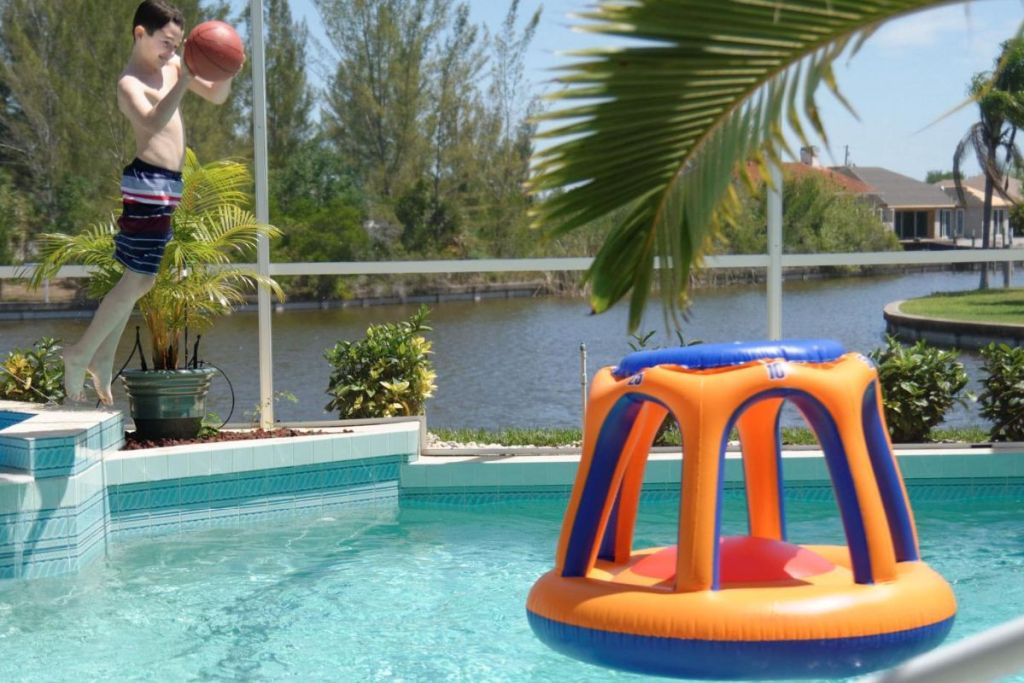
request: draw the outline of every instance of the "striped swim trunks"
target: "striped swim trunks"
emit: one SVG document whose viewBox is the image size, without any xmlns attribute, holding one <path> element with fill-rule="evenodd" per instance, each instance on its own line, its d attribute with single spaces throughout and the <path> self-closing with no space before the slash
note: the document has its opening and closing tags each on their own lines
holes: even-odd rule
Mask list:
<svg viewBox="0 0 1024 683">
<path fill-rule="evenodd" d="M 123 205 L 122 214 L 118 220 L 120 231 L 115 237 L 115 258 L 128 269 L 142 274 L 155 275 L 158 271 L 166 245 L 172 236 L 171 218 L 175 208 L 180 201 L 183 185 L 181 173 L 165 169 L 135 158 L 124 170 L 121 185 Z"/>
</svg>

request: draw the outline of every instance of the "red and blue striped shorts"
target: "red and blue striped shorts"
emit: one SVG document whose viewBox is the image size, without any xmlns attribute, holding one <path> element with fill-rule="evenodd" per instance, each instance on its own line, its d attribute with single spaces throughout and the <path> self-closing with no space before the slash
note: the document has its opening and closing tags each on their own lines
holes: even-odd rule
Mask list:
<svg viewBox="0 0 1024 683">
<path fill-rule="evenodd" d="M 119 232 L 115 237 L 115 258 L 128 269 L 142 274 L 155 275 L 158 271 L 166 245 L 172 236 L 171 218 L 175 208 L 180 201 L 183 185 L 181 173 L 165 169 L 140 160 L 136 158 L 124 169 L 121 186 L 123 204 L 122 215 L 118 218 Z"/>
</svg>

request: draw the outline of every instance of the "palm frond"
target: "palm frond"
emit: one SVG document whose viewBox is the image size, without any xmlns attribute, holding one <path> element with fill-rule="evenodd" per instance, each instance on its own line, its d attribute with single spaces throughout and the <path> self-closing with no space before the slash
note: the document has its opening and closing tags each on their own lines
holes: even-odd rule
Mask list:
<svg viewBox="0 0 1024 683">
<path fill-rule="evenodd" d="M 284 300 L 284 292 L 273 279 L 244 268 L 220 268 L 204 265 L 190 271 L 188 275 L 164 286 L 156 286 L 138 303 L 144 314 L 161 317 L 169 330 L 181 330 L 187 325 L 199 331 L 207 329 L 215 317 L 230 314 L 235 307 L 247 302 L 246 293 L 253 291 L 260 285 L 266 285 L 279 300 Z M 166 277 L 171 278 L 173 274 L 168 272 Z"/>
<path fill-rule="evenodd" d="M 255 251 L 260 235 L 272 239 L 281 235 L 280 230 L 272 225 L 259 223 L 251 212 L 238 206 L 226 205 L 197 217 L 179 222 L 175 227 L 175 237 L 167 246 L 165 261 L 168 268 L 176 270 L 204 264 L 227 264 L 237 257 L 247 257 Z"/>
<path fill-rule="evenodd" d="M 54 277 L 63 265 L 70 263 L 103 267 L 108 265 L 115 267 L 116 262 L 113 258 L 113 239 L 116 229 L 112 222 L 93 224 L 82 232 L 75 235 L 69 235 L 61 233 L 47 233 L 40 235 L 36 243 L 40 260 L 30 276 L 30 286 L 37 287 L 46 279 Z"/>
<path fill-rule="evenodd" d="M 959 204 L 966 206 L 966 196 L 963 186 L 963 177 L 962 168 L 968 151 L 973 152 L 977 158 L 982 160 L 982 169 L 987 167 L 987 156 L 984 151 L 984 126 L 979 122 L 972 125 L 958 143 L 954 151 L 952 173 Z"/>
<path fill-rule="evenodd" d="M 249 269 L 241 268 L 224 268 L 217 270 L 212 280 L 214 286 L 222 284 L 226 286 L 242 285 L 246 290 L 251 291 L 260 286 L 266 286 L 279 301 L 284 301 L 285 293 L 278 283 L 271 278 Z"/>
<path fill-rule="evenodd" d="M 111 222 L 93 224 L 82 232 L 75 235 L 55 233 L 40 235 L 37 244 L 40 261 L 29 275 L 30 286 L 36 288 L 46 279 L 54 277 L 62 266 L 69 263 L 79 264 L 91 267 L 92 271 L 86 290 L 89 297 L 98 299 L 106 295 L 119 280 L 123 272 L 123 266 L 113 258 L 115 225 Z"/>
<path fill-rule="evenodd" d="M 215 217 L 205 223 L 208 233 L 209 243 L 213 246 L 226 252 L 243 253 L 256 249 L 258 238 L 264 236 L 273 239 L 281 235 L 281 230 L 271 225 L 258 223 L 253 213 L 236 206 L 221 206 Z"/>
<path fill-rule="evenodd" d="M 175 222 L 186 222 L 193 217 L 217 211 L 219 207 L 227 205 L 244 206 L 250 203 L 249 189 L 252 183 L 251 175 L 246 165 L 235 161 L 227 160 L 216 161 L 204 165 L 199 163 L 191 149 L 186 152 L 186 160 L 182 171 L 184 186 L 181 201 L 175 213 Z"/>
<path fill-rule="evenodd" d="M 886 19 L 943 3 L 920 0 L 639 0 L 621 3 L 607 0 L 580 16 L 584 31 L 629 38 L 642 44 L 577 52 L 580 61 L 563 69 L 558 79 L 566 88 L 551 98 L 566 105 L 537 119 L 553 126 L 540 136 L 561 141 L 535 154 L 530 190 L 544 197 L 535 210 L 534 223 L 552 237 L 560 235 L 626 207 L 625 217 L 610 232 L 587 275 L 592 287 L 591 307 L 601 312 L 631 292 L 629 329 L 637 329 L 650 287 L 656 280 L 667 311 L 675 314 L 688 285 L 689 273 L 718 229 L 738 209 L 731 183 L 746 172 L 746 161 L 777 160 L 785 149 L 784 122 L 806 145 L 808 129 L 828 143 L 813 95 L 822 83 L 842 101 L 831 66 L 843 52 L 854 52 L 875 27 Z"/>
</svg>

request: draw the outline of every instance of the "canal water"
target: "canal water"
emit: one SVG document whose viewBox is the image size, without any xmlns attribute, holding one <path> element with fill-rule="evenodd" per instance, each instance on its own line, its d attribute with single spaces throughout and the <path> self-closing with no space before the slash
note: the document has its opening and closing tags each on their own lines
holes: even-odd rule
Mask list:
<svg viewBox="0 0 1024 683">
<path fill-rule="evenodd" d="M 540 298 L 441 303 L 431 309 L 434 361 L 438 375 L 436 396 L 427 403 L 428 425 L 497 428 L 507 426 L 575 426 L 581 418 L 580 344 L 586 345 L 589 376 L 602 366 L 613 365 L 630 350 L 625 305 L 598 316 L 589 315 L 586 302 L 580 299 Z M 937 292 L 973 289 L 977 284 L 977 273 L 930 272 L 895 276 L 788 282 L 784 286 L 783 333 L 785 337 L 829 337 L 843 342 L 850 350 L 867 352 L 884 344 L 883 306 L 891 301 Z M 397 305 L 330 310 L 286 310 L 273 315 L 274 390 L 294 395 L 296 402 L 282 398 L 276 402 L 276 418 L 287 421 L 331 419 L 324 408 L 330 368 L 322 354 L 338 340 L 360 338 L 371 323 L 401 320 L 414 312 L 416 305 Z M 738 286 L 695 291 L 693 307 L 683 330 L 684 338 L 712 342 L 763 339 L 766 335 L 766 298 L 762 286 Z M 221 368 L 234 386 L 235 406 L 231 422 L 251 421 L 259 396 L 257 314 L 239 313 L 219 320 L 203 337 L 199 357 Z M 27 346 L 43 335 L 76 340 L 85 328 L 87 319 L 48 319 L 28 321 L 0 321 L 0 352 Z M 651 344 L 674 345 L 676 335 L 665 332 L 659 305 L 653 302 L 642 329 L 658 331 Z M 209 408 L 226 419 L 232 399 L 227 382 L 217 378 L 212 389 Z M 955 410 L 946 421 L 948 425 L 984 424 L 975 408 Z M 964 352 L 962 358 L 977 389 L 979 358 Z M 119 364 L 129 355 L 136 317 L 121 343 Z M 115 390 L 119 408 L 127 408 L 122 389 Z M 800 418 L 787 412 L 786 423 L 796 424 Z M 1024 285 L 1019 274 L 1015 286 Z"/>
</svg>

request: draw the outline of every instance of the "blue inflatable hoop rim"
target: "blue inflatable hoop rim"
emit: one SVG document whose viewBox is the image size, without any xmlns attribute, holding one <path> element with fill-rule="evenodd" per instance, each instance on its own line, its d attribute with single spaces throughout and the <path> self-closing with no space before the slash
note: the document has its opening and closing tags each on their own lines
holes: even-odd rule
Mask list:
<svg viewBox="0 0 1024 683">
<path fill-rule="evenodd" d="M 762 359 L 777 359 L 796 362 L 820 363 L 834 361 L 846 353 L 845 347 L 839 342 L 827 339 L 789 339 L 707 344 L 640 351 L 626 355 L 613 371 L 613 375 L 618 378 L 629 377 L 645 369 L 661 365 L 673 365 L 695 370 L 711 369 L 739 365 Z"/>
</svg>

